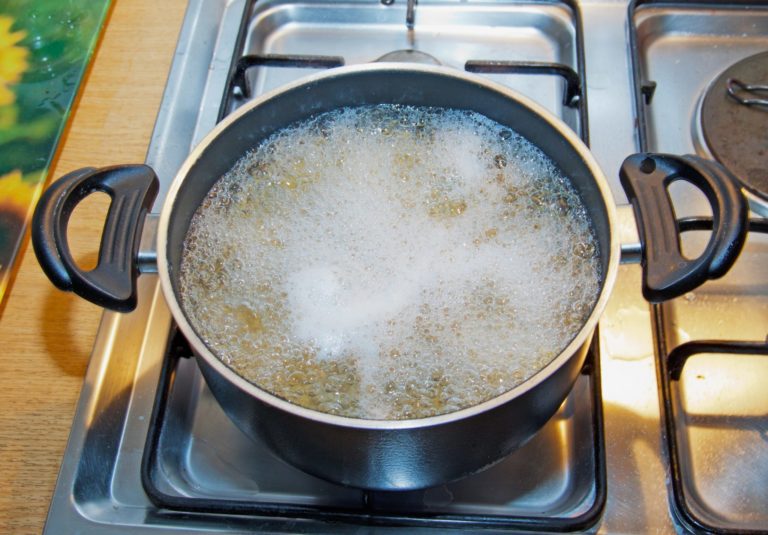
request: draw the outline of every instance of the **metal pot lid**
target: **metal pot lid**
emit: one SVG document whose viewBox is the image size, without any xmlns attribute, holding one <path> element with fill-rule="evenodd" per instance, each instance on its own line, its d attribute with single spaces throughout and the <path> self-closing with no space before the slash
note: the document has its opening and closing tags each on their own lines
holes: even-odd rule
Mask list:
<svg viewBox="0 0 768 535">
<path fill-rule="evenodd" d="M 768 104 L 768 91 L 748 91 L 739 85 L 768 85 L 768 51 L 744 59 L 730 66 L 717 77 L 708 88 L 703 98 L 700 113 L 701 128 L 706 147 L 714 158 L 730 170 L 740 181 L 745 189 L 768 204 L 768 106 L 743 100 L 763 100 Z"/>
</svg>

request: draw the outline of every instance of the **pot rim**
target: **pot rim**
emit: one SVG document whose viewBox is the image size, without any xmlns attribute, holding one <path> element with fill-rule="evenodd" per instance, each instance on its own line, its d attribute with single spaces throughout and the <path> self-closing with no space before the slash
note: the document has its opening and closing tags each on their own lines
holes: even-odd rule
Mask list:
<svg viewBox="0 0 768 535">
<path fill-rule="evenodd" d="M 300 417 L 335 426 L 371 430 L 403 430 L 436 426 L 464 419 L 493 409 L 531 390 L 562 366 L 583 345 L 589 342 L 612 292 L 618 269 L 620 248 L 616 226 L 616 206 L 602 171 L 588 148 L 569 126 L 532 100 L 503 85 L 454 68 L 441 66 L 381 62 L 336 68 L 303 78 L 266 93 L 250 101 L 225 118 L 193 149 L 177 172 L 161 208 L 157 238 L 157 264 L 162 290 L 169 308 L 178 326 L 189 342 L 195 353 L 237 388 L 245 391 L 262 402 Z M 254 108 L 287 92 L 330 78 L 353 75 L 362 72 L 385 73 L 394 71 L 401 72 L 405 71 L 460 79 L 466 83 L 483 87 L 529 108 L 552 127 L 576 150 L 591 174 L 603 202 L 610 235 L 607 268 L 604 274 L 601 289 L 592 311 L 580 330 L 555 358 L 529 378 L 506 392 L 475 405 L 457 411 L 429 417 L 398 420 L 378 420 L 334 415 L 299 406 L 266 391 L 239 375 L 216 356 L 202 340 L 188 321 L 173 288 L 169 271 L 167 235 L 178 193 L 191 169 L 202 156 L 209 145 L 231 125 Z"/>
</svg>

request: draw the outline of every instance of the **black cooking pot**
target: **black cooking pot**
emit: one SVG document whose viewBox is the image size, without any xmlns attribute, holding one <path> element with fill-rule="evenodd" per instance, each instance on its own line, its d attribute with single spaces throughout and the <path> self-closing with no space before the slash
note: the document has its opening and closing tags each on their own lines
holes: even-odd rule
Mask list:
<svg viewBox="0 0 768 535">
<path fill-rule="evenodd" d="M 180 169 L 161 208 L 157 233 L 156 266 L 169 309 L 195 352 L 206 382 L 226 413 L 248 434 L 269 444 L 277 454 L 303 470 L 335 482 L 356 487 L 387 490 L 423 488 L 460 478 L 497 462 L 530 438 L 556 411 L 569 392 L 581 368 L 595 327 L 610 295 L 620 259 L 615 206 L 605 179 L 588 149 L 570 129 L 534 103 L 507 88 L 478 77 L 448 68 L 384 63 L 336 69 L 311 77 L 255 99 L 219 124 L 191 154 Z M 572 182 L 588 211 L 598 241 L 602 283 L 596 304 L 579 332 L 548 365 L 522 384 L 486 402 L 448 414 L 412 420 L 371 420 L 334 416 L 294 405 L 261 389 L 239 376 L 214 355 L 191 325 L 179 301 L 179 272 L 183 242 L 193 214 L 212 186 L 246 152 L 275 131 L 302 119 L 339 107 L 386 103 L 473 110 L 517 131 L 542 150 Z M 155 174 L 146 165 L 99 169 L 85 169 L 67 176 L 52 185 L 43 196 L 34 216 L 33 245 L 43 269 L 59 288 L 71 290 L 100 305 L 125 312 L 136 305 L 136 291 L 142 227 L 157 190 Z M 725 171 L 697 158 L 634 154 L 624 163 L 620 177 L 634 205 L 643 246 L 645 296 L 656 301 L 687 292 L 705 280 L 723 275 L 740 251 L 745 237 L 746 211 L 744 199 Z M 675 219 L 666 190 L 669 183 L 680 178 L 693 182 L 706 194 L 712 205 L 714 229 L 709 245 L 700 257 L 689 261 L 681 256 Z M 66 235 L 68 218 L 77 203 L 93 191 L 104 191 L 112 196 L 97 268 L 86 273 L 76 266 L 68 249 Z"/>
</svg>

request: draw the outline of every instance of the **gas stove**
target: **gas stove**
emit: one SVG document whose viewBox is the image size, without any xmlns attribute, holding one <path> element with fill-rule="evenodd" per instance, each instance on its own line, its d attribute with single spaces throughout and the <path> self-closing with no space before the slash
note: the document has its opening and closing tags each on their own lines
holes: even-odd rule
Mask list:
<svg viewBox="0 0 768 535">
<path fill-rule="evenodd" d="M 46 524 L 46 533 L 263 532 L 456 532 L 571 531 L 642 533 L 665 531 L 768 531 L 768 414 L 766 336 L 768 321 L 768 282 L 765 277 L 768 239 L 754 231 L 731 274 L 669 303 L 651 306 L 642 298 L 639 267 L 624 265 L 580 378 L 558 412 L 531 441 L 496 466 L 457 482 L 421 491 L 371 492 L 338 486 L 299 472 L 241 433 L 224 414 L 208 390 L 186 342 L 176 330 L 154 275 L 140 277 L 138 309 L 130 314 L 104 313 Z M 499 1 L 313 0 L 304 1 L 190 0 L 147 160 L 160 177 L 159 207 L 176 172 L 190 151 L 220 119 L 254 96 L 321 69 L 387 59 L 430 61 L 484 75 L 531 97 L 561 119 L 590 144 L 619 204 L 626 202 L 617 174 L 624 157 L 638 151 L 715 155 L 702 141 L 699 122 L 707 92 L 727 68 L 768 49 L 768 2 L 682 4 L 658 1 Z M 704 245 L 707 210 L 701 193 L 676 183 L 671 190 L 684 233 L 684 251 L 694 254 Z M 754 214 L 752 228 L 764 231 L 765 221 Z"/>
</svg>

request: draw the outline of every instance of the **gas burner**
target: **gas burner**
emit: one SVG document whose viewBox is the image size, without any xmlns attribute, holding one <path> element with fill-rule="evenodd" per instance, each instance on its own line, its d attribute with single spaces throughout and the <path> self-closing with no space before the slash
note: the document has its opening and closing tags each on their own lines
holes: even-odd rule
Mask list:
<svg viewBox="0 0 768 535">
<path fill-rule="evenodd" d="M 694 133 L 700 149 L 729 169 L 741 182 L 753 210 L 764 216 L 768 215 L 768 107 L 759 104 L 760 95 L 746 87 L 768 82 L 768 51 L 745 58 L 722 71 L 708 87 L 700 100 L 699 108 L 694 127 Z"/>
<path fill-rule="evenodd" d="M 405 62 L 426 64 L 435 65 L 442 65 L 442 62 L 430 54 L 414 49 L 404 49 L 400 50 L 396 50 L 383 55 L 376 60 L 378 62 Z"/>
</svg>

